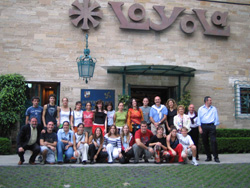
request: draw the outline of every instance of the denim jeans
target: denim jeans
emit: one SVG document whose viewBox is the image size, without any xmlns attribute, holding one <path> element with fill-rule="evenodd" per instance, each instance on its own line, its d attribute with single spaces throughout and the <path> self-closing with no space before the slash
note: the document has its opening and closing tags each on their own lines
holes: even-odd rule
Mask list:
<svg viewBox="0 0 250 188">
<path fill-rule="evenodd" d="M 58 141 L 57 146 L 57 161 L 59 162 L 63 162 L 63 154 L 65 154 L 65 158 L 64 161 L 69 161 L 70 159 L 73 155 L 73 147 L 69 147 L 66 151 L 65 148 L 65 147 L 67 144 L 62 143 L 64 142 Z"/>
</svg>

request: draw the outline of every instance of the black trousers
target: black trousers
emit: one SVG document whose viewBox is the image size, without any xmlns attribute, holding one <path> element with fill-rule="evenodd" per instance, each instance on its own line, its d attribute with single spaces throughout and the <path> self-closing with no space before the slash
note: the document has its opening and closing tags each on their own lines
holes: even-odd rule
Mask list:
<svg viewBox="0 0 250 188">
<path fill-rule="evenodd" d="M 195 146 L 196 146 L 196 152 L 197 150 L 196 157 L 198 160 L 199 156 L 199 128 L 197 127 L 193 128 L 191 128 L 191 130 L 188 134 L 190 135 L 193 141 Z"/>
<path fill-rule="evenodd" d="M 36 143 L 32 145 L 27 145 L 23 148 L 24 150 L 24 152 L 19 152 L 17 147 L 17 152 L 20 158 L 20 161 L 24 162 L 24 154 L 26 150 L 31 150 L 32 152 L 32 154 L 29 160 L 29 162 L 35 162 L 36 155 L 37 156 L 40 152 L 40 146 Z"/>
<path fill-rule="evenodd" d="M 98 155 L 96 161 L 96 162 L 101 163 L 107 162 L 106 161 L 106 160 L 108 156 L 107 152 L 104 152 L 101 150 Z M 94 157 L 98 150 L 96 149 L 94 144 L 90 144 L 89 146 L 89 150 L 88 152 L 90 159 L 90 161 L 93 161 L 94 159 Z"/>
<path fill-rule="evenodd" d="M 119 162 L 122 164 L 129 163 L 129 161 L 133 156 L 134 158 L 134 154 L 133 149 L 132 147 L 128 152 L 124 152 L 126 151 L 122 150 L 122 154 L 123 155 L 122 158 L 119 158 Z"/>
<path fill-rule="evenodd" d="M 203 132 L 202 135 L 202 139 L 205 150 L 207 157 L 211 159 L 211 155 L 209 142 L 209 138 L 210 136 L 211 148 L 212 146 L 212 151 L 214 158 L 218 158 L 217 144 L 216 137 L 216 126 L 214 125 L 206 125 L 202 124 L 201 127 Z"/>
</svg>

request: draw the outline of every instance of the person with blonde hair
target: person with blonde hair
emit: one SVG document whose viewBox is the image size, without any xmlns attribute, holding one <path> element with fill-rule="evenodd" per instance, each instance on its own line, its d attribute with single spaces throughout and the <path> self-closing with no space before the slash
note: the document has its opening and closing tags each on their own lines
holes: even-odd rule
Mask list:
<svg viewBox="0 0 250 188">
<path fill-rule="evenodd" d="M 191 122 L 190 117 L 188 115 L 184 114 L 185 108 L 183 105 L 179 105 L 177 108 L 177 114 L 178 115 L 174 116 L 174 125 L 176 128 L 178 133 L 181 133 L 181 129 L 182 127 L 186 127 L 188 131 L 188 132 L 192 129 L 190 128 Z"/>
<path fill-rule="evenodd" d="M 169 98 L 166 103 L 166 106 L 168 110 L 168 113 L 166 121 L 166 129 L 169 133 L 171 129 L 171 128 L 174 124 L 174 116 L 178 115 L 177 114 L 177 105 L 175 100 L 171 98 Z"/>
<path fill-rule="evenodd" d="M 134 157 L 133 147 L 132 149 L 132 147 L 135 142 L 135 140 L 132 134 L 132 133 L 129 132 L 129 128 L 128 125 L 124 125 L 121 132 L 120 139 L 121 137 L 122 151 L 122 156 L 123 157 L 119 158 L 119 162 L 122 164 L 127 163 L 129 163 L 129 160 L 133 157 Z"/>
<path fill-rule="evenodd" d="M 189 135 L 186 133 L 188 133 L 188 129 L 186 127 L 182 127 L 181 130 L 181 134 L 177 133 L 177 137 L 180 143 L 182 144 L 183 148 L 181 155 L 184 161 L 184 164 L 188 163 L 187 162 L 187 157 L 192 156 L 192 160 L 191 163 L 196 166 L 198 166 L 199 165 L 196 159 L 196 151 L 197 153 L 196 147 L 193 142 L 193 141 Z"/>
</svg>

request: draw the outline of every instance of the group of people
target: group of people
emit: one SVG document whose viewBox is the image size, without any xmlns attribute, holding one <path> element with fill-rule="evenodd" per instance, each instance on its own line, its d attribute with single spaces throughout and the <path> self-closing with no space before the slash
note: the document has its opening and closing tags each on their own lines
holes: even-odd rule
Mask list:
<svg viewBox="0 0 250 188">
<path fill-rule="evenodd" d="M 216 109 L 212 104 L 212 99 L 208 96 L 204 98 L 204 105 L 199 108 L 198 113 L 195 111 L 193 103 L 189 105 L 187 115 L 183 105 L 177 105 L 174 99 L 168 99 L 165 105 L 161 104 L 161 99 L 158 95 L 154 99 L 154 106 L 148 107 L 149 99 L 145 97 L 143 100 L 143 106 L 138 107 L 136 100 L 132 98 L 128 111 L 125 111 L 123 102 L 118 102 L 118 110 L 115 111 L 112 102 L 108 102 L 105 107 L 103 101 L 98 100 L 93 111 L 91 103 L 87 102 L 84 111 L 82 109 L 82 105 L 81 101 L 76 102 L 74 111 L 68 105 L 68 100 L 65 96 L 62 100 L 62 107 L 55 105 L 56 95 L 49 95 L 49 104 L 45 104 L 43 108 L 39 105 L 39 97 L 32 97 L 32 106 L 27 109 L 26 114 L 26 125 L 22 126 L 17 138 L 17 151 L 20 158 L 19 165 L 23 164 L 24 160 L 24 151 L 31 150 L 32 154 L 29 160 L 29 164 L 35 164 L 35 159 L 39 155 L 41 164 L 61 164 L 71 162 L 75 162 L 87 164 L 88 159 L 90 164 L 99 163 L 107 163 L 111 164 L 116 160 L 123 164 L 128 163 L 132 158 L 135 165 L 141 158 L 147 163 L 149 158 L 154 157 L 154 162 L 158 164 L 165 161 L 171 163 L 176 160 L 182 164 L 188 163 L 188 157 L 193 165 L 198 166 L 199 155 L 198 148 L 199 134 L 201 134 L 207 157 L 206 161 L 211 161 L 212 157 L 210 152 L 209 137 L 211 142 L 213 154 L 215 162 L 220 162 L 218 157 L 216 137 L 216 127 L 219 123 L 218 114 Z"/>
</svg>

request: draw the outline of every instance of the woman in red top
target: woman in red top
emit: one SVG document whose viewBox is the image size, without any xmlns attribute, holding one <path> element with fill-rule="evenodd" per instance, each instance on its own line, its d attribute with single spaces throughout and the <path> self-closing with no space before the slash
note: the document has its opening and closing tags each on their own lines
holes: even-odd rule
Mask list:
<svg viewBox="0 0 250 188">
<path fill-rule="evenodd" d="M 87 102 L 85 106 L 86 110 L 86 111 L 83 112 L 82 120 L 84 124 L 85 131 L 88 132 L 88 133 L 89 138 L 92 134 L 92 130 L 94 118 L 94 113 L 91 109 L 92 106 L 90 102 Z"/>
<path fill-rule="evenodd" d="M 131 131 L 134 136 L 135 134 L 135 132 L 139 129 L 140 129 L 141 120 L 142 122 L 144 119 L 142 110 L 137 106 L 137 103 L 135 99 L 133 99 L 135 98 L 131 99 L 131 102 L 130 107 L 128 111 L 127 118 L 127 124 L 129 127 L 130 133 Z"/>
</svg>

